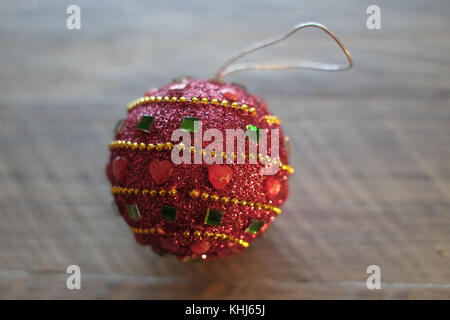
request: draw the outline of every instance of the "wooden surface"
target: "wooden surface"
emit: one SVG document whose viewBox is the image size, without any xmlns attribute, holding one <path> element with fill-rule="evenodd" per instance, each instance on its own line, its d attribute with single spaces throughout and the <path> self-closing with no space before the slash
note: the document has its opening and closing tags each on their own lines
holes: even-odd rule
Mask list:
<svg viewBox="0 0 450 320">
<path fill-rule="evenodd" d="M 450 18 L 449 1 L 377 1 L 381 7 L 382 31 L 366 29 L 366 8 L 373 1 L 327 1 L 299 4 L 295 1 L 215 2 L 147 5 L 144 1 L 111 2 L 77 1 L 82 11 L 82 31 L 67 30 L 65 25 L 67 1 L 11 1 L 0 4 L 0 298 L 48 298 L 229 299 L 235 298 L 268 299 L 385 299 L 450 298 Z M 284 131 L 292 140 L 291 163 L 296 170 L 290 181 L 291 195 L 273 229 L 238 257 L 201 264 L 183 264 L 172 258 L 161 258 L 135 242 L 125 223 L 111 213 L 109 187 L 103 172 L 114 122 L 125 115 L 125 104 L 149 88 L 165 84 L 173 78 L 189 74 L 201 78 L 210 77 L 224 61 L 244 45 L 282 33 L 297 23 L 312 20 L 328 25 L 351 50 L 356 64 L 353 70 L 343 73 L 304 71 L 278 72 L 250 72 L 233 75 L 226 80 L 245 84 L 249 91 L 264 96 L 273 112 L 282 118 Z M 317 58 L 345 61 L 331 41 L 318 31 L 304 31 L 288 43 L 254 56 L 263 59 Z M 67 291 L 65 269 L 73 263 L 82 267 L 82 290 Z M 366 267 L 373 264 L 381 266 L 382 290 L 366 289 Z"/>
</svg>

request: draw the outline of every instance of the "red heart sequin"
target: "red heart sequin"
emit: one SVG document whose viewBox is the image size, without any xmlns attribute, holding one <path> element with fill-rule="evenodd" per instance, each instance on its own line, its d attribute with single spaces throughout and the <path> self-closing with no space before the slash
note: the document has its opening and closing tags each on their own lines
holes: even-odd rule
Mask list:
<svg viewBox="0 0 450 320">
<path fill-rule="evenodd" d="M 211 244 L 207 241 L 198 241 L 200 242 L 195 242 L 195 243 L 190 246 L 192 247 L 190 247 L 193 253 L 200 254 L 206 253 L 210 248 Z"/>
<path fill-rule="evenodd" d="M 172 170 L 172 164 L 170 161 L 166 160 L 158 161 L 160 160 L 153 160 L 150 165 L 149 169 L 151 176 L 155 182 L 159 185 L 160 185 L 166 182 L 169 178 L 171 174 Z"/>
<path fill-rule="evenodd" d="M 233 175 L 233 170 L 228 166 L 223 166 L 215 164 L 214 164 L 208 167 L 208 176 L 209 180 L 212 185 L 216 190 L 220 190 L 226 186 L 231 179 Z"/>
<path fill-rule="evenodd" d="M 127 172 L 127 161 L 125 158 L 121 157 L 116 157 L 112 162 L 112 171 L 115 178 L 118 183 L 120 183 L 124 182 Z"/>
<path fill-rule="evenodd" d="M 265 183 L 265 190 L 267 195 L 269 199 L 274 199 L 279 193 L 281 189 L 281 184 L 279 180 L 277 178 L 273 177 L 268 177 Z"/>
<path fill-rule="evenodd" d="M 106 173 L 106 175 L 108 179 L 111 182 L 109 183 L 113 183 L 113 179 L 114 177 L 113 175 L 112 166 L 111 162 L 108 162 L 105 169 Z"/>
</svg>

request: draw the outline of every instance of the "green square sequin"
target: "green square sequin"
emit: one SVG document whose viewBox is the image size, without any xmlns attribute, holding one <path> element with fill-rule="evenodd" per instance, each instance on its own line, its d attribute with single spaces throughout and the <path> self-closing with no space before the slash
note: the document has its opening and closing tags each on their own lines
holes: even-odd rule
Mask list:
<svg viewBox="0 0 450 320">
<path fill-rule="evenodd" d="M 201 118 L 193 117 L 189 117 L 187 116 L 182 119 L 182 121 L 181 128 L 189 132 L 197 132 L 200 119 Z"/>
<path fill-rule="evenodd" d="M 260 230 L 264 224 L 264 222 L 259 220 L 253 220 L 249 227 L 248 227 L 246 231 L 250 233 L 257 234 Z"/>
<path fill-rule="evenodd" d="M 208 208 L 205 218 L 204 224 L 215 226 L 220 226 L 222 220 L 223 214 L 221 211 L 210 209 Z"/>
<path fill-rule="evenodd" d="M 251 125 L 247 125 L 246 128 L 246 129 L 248 133 L 249 139 L 253 141 L 258 141 L 259 137 L 259 128 L 255 126 Z"/>
<path fill-rule="evenodd" d="M 134 220 L 138 220 L 141 219 L 141 216 L 139 208 L 137 204 L 127 204 L 126 207 L 128 214 L 129 218 Z"/>
<path fill-rule="evenodd" d="M 162 219 L 169 221 L 175 221 L 176 219 L 177 212 L 176 208 L 169 206 L 162 206 L 161 209 L 161 215 Z"/>
<path fill-rule="evenodd" d="M 156 118 L 150 115 L 145 114 L 140 118 L 137 128 L 145 132 L 149 132 L 153 126 L 155 122 Z"/>
</svg>

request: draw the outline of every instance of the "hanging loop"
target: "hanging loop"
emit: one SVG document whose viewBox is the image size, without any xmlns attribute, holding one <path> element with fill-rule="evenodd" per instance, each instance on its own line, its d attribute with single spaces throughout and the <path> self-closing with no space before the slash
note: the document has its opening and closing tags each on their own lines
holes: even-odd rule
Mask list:
<svg viewBox="0 0 450 320">
<path fill-rule="evenodd" d="M 292 30 L 287 33 L 274 38 L 259 42 L 251 45 L 224 64 L 214 77 L 220 78 L 226 75 L 240 71 L 249 70 L 274 70 L 297 69 L 308 69 L 326 71 L 341 71 L 350 69 L 353 65 L 353 61 L 350 53 L 336 36 L 326 27 L 318 23 L 312 22 L 297 24 Z M 245 56 L 256 51 L 283 41 L 299 30 L 312 27 L 313 28 L 317 28 L 328 34 L 337 44 L 345 55 L 348 61 L 348 63 L 344 65 L 310 61 L 302 61 L 291 63 L 242 63 L 234 64 L 236 61 Z"/>
</svg>

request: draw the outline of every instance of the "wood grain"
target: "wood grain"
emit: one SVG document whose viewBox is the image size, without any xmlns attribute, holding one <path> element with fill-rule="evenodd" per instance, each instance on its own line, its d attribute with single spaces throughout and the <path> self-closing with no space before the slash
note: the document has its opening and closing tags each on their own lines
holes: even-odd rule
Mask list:
<svg viewBox="0 0 450 320">
<path fill-rule="evenodd" d="M 370 31 L 365 26 L 367 1 L 301 3 L 284 1 L 228 2 L 218 5 L 181 2 L 176 5 L 136 2 L 101 3 L 78 0 L 82 13 L 82 29 L 74 32 L 65 28 L 67 0 L 55 3 L 18 1 L 0 5 L 0 214 L 0 298 L 153 299 L 450 299 L 450 78 L 448 67 L 450 63 L 450 4 L 446 1 L 381 1 L 382 30 Z M 211 76 L 225 60 L 244 45 L 284 32 L 296 23 L 314 20 L 333 29 L 353 53 L 355 68 L 346 73 L 300 72 L 249 72 L 231 76 L 227 80 L 245 84 L 249 91 L 264 96 L 273 112 L 283 120 L 283 129 L 292 141 L 291 165 L 297 170 L 290 180 L 291 196 L 274 227 L 239 257 L 202 264 L 183 264 L 171 258 L 161 258 L 135 242 L 125 223 L 111 213 L 109 187 L 103 173 L 114 122 L 125 115 L 125 104 L 149 88 L 165 84 L 173 78 L 189 74 L 201 78 Z M 317 31 L 306 31 L 287 43 L 257 55 L 254 59 L 287 58 L 343 60 L 330 40 Z M 82 291 L 68 291 L 65 286 L 67 265 L 78 264 L 82 271 Z M 373 264 L 381 266 L 382 290 L 366 289 L 366 267 Z"/>
</svg>

